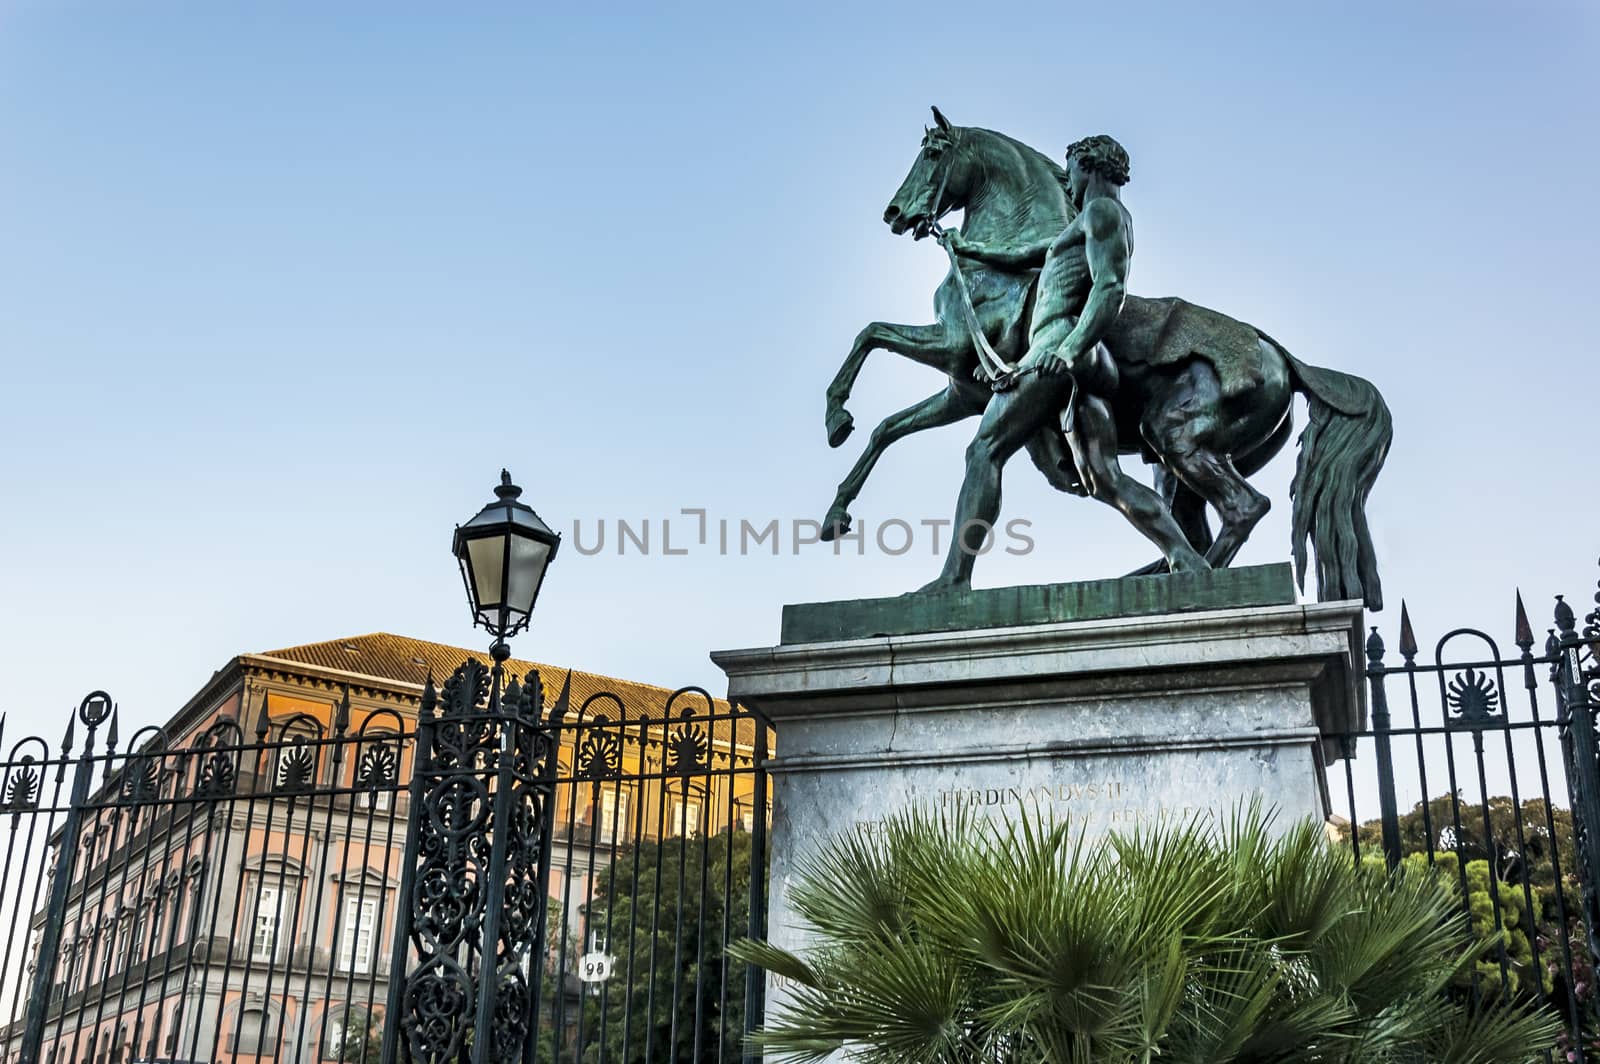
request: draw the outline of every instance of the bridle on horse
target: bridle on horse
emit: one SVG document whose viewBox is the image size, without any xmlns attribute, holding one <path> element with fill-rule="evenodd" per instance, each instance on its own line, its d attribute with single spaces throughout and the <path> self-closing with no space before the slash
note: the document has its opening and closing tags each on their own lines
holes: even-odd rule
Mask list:
<svg viewBox="0 0 1600 1064">
<path fill-rule="evenodd" d="M 951 131 L 949 147 L 943 155 L 939 185 L 930 206 L 929 232 L 946 251 L 959 296 L 958 308 L 973 340 L 980 365 L 995 392 L 1006 390 L 1014 384 L 1017 368 L 1003 360 L 989 343 L 979 323 L 958 258 L 953 248 L 945 238 L 945 231 L 940 224 L 940 211 L 952 167 L 948 159 L 959 149 L 959 135 Z"/>
<path fill-rule="evenodd" d="M 940 224 L 940 209 L 943 203 L 951 166 L 947 161 L 942 167 L 939 185 L 930 206 L 929 232 L 946 251 L 959 297 L 958 308 L 972 338 L 981 368 L 988 378 L 992 390 L 996 392 L 1006 391 L 1015 385 L 1022 370 L 1002 359 L 989 343 L 979 323 L 957 255 L 949 241 L 945 239 L 945 231 Z M 1074 424 L 1078 390 L 1076 376 L 1068 372 L 1071 389 L 1065 410 L 1063 432 L 1071 433 Z M 959 148 L 959 135 L 951 130 L 949 147 L 942 157 L 947 158 Z"/>
</svg>

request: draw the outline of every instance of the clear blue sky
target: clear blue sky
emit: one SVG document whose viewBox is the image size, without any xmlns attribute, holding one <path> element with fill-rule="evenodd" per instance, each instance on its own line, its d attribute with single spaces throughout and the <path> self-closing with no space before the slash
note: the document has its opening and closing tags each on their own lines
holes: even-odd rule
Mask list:
<svg viewBox="0 0 1600 1064">
<path fill-rule="evenodd" d="M 1260 324 L 1305 359 L 1369 376 L 1386 393 L 1397 423 L 1395 450 L 1370 504 L 1392 603 L 1408 598 L 1425 641 L 1453 623 L 1484 623 L 1509 636 L 1512 589 L 1521 585 L 1539 624 L 1555 591 L 1586 597 L 1597 574 L 1595 416 L 1597 21 L 1593 5 L 1453 3 L 1073 5 L 684 4 L 583 16 L 547 5 L 49 3 L 0 3 L 0 513 L 0 642 L 11 721 L 51 733 L 83 690 L 109 688 L 131 722 L 163 720 L 233 654 L 379 629 L 476 645 L 448 548 L 451 525 L 475 513 L 504 463 L 552 525 L 666 517 L 693 506 L 733 520 L 819 518 L 872 422 L 940 386 L 933 372 L 876 355 L 852 404 L 863 430 L 839 453 L 823 442 L 823 387 L 865 321 L 927 321 L 943 258 L 933 243 L 893 237 L 879 219 L 937 102 L 957 123 L 999 128 L 1052 153 L 1086 133 L 1113 132 L 1134 157 L 1127 197 L 1141 233 L 1133 290 L 1185 296 Z M 774 641 L 782 602 L 901 592 L 932 577 L 931 554 L 859 557 L 786 547 L 781 557 L 561 555 L 520 655 L 666 684 L 721 682 L 706 651 Z M 1051 493 L 1025 463 L 1010 470 L 1006 514 L 1032 520 L 1038 551 L 979 567 L 988 585 L 1115 575 L 1146 561 L 1150 550 L 1108 509 Z M 902 442 L 883 462 L 856 509 L 863 521 L 948 517 L 971 424 Z M 1287 557 L 1289 459 L 1258 478 L 1279 503 L 1241 561 Z"/>
</svg>

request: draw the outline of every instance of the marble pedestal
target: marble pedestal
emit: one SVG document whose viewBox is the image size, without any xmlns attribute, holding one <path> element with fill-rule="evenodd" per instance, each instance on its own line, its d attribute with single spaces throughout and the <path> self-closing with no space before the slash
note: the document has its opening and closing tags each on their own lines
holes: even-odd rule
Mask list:
<svg viewBox="0 0 1600 1064">
<path fill-rule="evenodd" d="M 775 728 L 769 937 L 778 945 L 797 946 L 786 896 L 794 863 L 836 832 L 873 830 L 888 813 L 913 803 L 973 805 L 1003 817 L 1023 800 L 1045 803 L 1096 833 L 1205 809 L 1225 811 L 1257 795 L 1288 819 L 1328 815 L 1326 766 L 1341 753 L 1324 737 L 1361 728 L 1365 721 L 1359 602 L 1295 606 L 1286 566 L 1184 578 L 1153 577 L 1130 592 L 1123 582 L 970 592 L 950 601 L 888 600 L 789 607 L 785 632 L 805 641 L 711 655 L 729 676 L 731 696 L 765 714 Z M 1126 602 L 1139 602 L 1138 616 L 1102 616 Z M 1027 623 L 994 624 L 1008 609 Z"/>
</svg>

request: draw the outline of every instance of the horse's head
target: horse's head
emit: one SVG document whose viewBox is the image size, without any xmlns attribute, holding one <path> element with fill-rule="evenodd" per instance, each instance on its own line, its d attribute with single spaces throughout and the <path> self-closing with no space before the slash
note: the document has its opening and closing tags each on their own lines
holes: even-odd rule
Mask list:
<svg viewBox="0 0 1600 1064">
<path fill-rule="evenodd" d="M 963 155 L 959 148 L 959 133 L 938 109 L 933 107 L 935 126 L 926 130 L 917 158 L 884 213 L 884 220 L 897 236 L 911 230 L 916 240 L 926 236 L 934 223 L 947 213 L 964 204 L 968 190 Z"/>
</svg>

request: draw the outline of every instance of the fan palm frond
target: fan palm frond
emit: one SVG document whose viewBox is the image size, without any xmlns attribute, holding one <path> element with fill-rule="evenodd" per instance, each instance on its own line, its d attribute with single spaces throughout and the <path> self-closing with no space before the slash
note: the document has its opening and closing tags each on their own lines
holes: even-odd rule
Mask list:
<svg viewBox="0 0 1600 1064">
<path fill-rule="evenodd" d="M 1081 826 L 1028 806 L 995 823 L 961 809 L 903 811 L 870 836 L 842 835 L 802 864 L 789 896 L 812 945 L 793 953 L 755 942 L 735 946 L 735 955 L 785 978 L 786 988 L 757 1044 L 775 1061 L 815 1062 L 845 1047 L 863 1064 L 1411 1064 L 1516 1064 L 1552 1042 L 1560 1023 L 1550 1015 L 1501 1007 L 1468 1009 L 1448 996 L 1453 979 L 1480 959 L 1493 941 L 1476 939 L 1446 885 L 1422 868 L 1388 874 L 1363 868 L 1329 846 L 1315 823 L 1276 826 L 1260 805 L 1242 807 L 1220 826 L 1201 817 L 1091 840 Z"/>
</svg>

